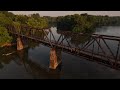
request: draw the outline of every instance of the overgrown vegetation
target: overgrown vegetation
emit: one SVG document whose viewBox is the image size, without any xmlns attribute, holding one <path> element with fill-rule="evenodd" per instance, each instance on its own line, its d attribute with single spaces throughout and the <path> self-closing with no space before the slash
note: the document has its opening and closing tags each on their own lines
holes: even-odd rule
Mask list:
<svg viewBox="0 0 120 90">
<path fill-rule="evenodd" d="M 94 31 L 95 28 L 101 26 L 116 25 L 120 25 L 120 17 L 116 17 L 102 16 L 89 15 L 86 13 L 84 14 L 80 14 L 82 15 L 77 14 L 64 16 L 61 16 L 57 18 L 57 28 L 61 30 L 68 30 L 76 32 L 89 33 L 93 31 Z"/>
<path fill-rule="evenodd" d="M 38 13 L 29 15 L 28 16 L 26 15 L 14 15 L 13 13 L 6 11 L 0 11 L 0 44 L 2 44 L 7 42 L 11 42 L 12 40 L 12 38 L 7 31 L 8 26 L 14 26 L 15 30 L 16 29 L 19 33 L 21 29 L 21 25 L 24 25 L 37 28 L 46 28 L 57 25 L 57 28 L 60 30 L 64 30 L 62 31 L 69 30 L 75 32 L 89 33 L 93 32 L 96 27 L 108 25 L 120 25 L 120 17 L 115 17 L 103 16 L 99 16 L 89 15 L 85 13 L 86 14 L 80 14 L 82 15 L 77 14 L 64 16 L 54 17 L 47 16 L 41 17 Z M 26 30 L 25 32 L 27 32 Z"/>
<path fill-rule="evenodd" d="M 0 45 L 5 43 L 10 42 L 12 41 L 12 37 L 10 37 L 8 32 L 7 31 L 7 27 L 10 26 L 14 26 L 15 30 L 16 29 L 19 33 L 21 29 L 21 25 L 24 25 L 37 28 L 42 28 L 40 29 L 44 28 L 48 28 L 49 24 L 48 26 L 48 19 L 44 17 L 40 17 L 40 15 L 38 14 L 32 14 L 28 16 L 26 15 L 14 15 L 13 13 L 6 11 L 0 11 Z"/>
<path fill-rule="evenodd" d="M 1 26 L 0 27 L 0 46 L 6 43 L 8 43 L 12 41 L 12 37 L 10 36 L 9 35 L 6 28 Z"/>
</svg>

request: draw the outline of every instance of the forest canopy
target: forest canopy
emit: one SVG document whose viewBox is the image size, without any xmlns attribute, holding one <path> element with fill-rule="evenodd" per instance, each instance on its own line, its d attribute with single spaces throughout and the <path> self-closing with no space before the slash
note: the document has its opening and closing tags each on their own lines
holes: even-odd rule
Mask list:
<svg viewBox="0 0 120 90">
<path fill-rule="evenodd" d="M 48 19 L 44 17 L 40 17 L 40 15 L 38 13 L 29 15 L 30 16 L 24 15 L 14 15 L 13 13 L 6 11 L 0 11 L 0 44 L 6 43 L 7 42 L 11 42 L 12 40 L 12 36 L 11 38 L 8 32 L 7 31 L 7 27 L 9 26 L 13 26 L 19 33 L 20 31 L 21 24 L 22 25 L 24 25 L 37 28 L 42 28 L 40 29 L 44 28 L 48 28 L 49 24 L 48 26 L 49 22 L 48 24 Z"/>
<path fill-rule="evenodd" d="M 113 25 L 111 26 L 116 25 L 120 25 L 120 17 L 116 17 L 102 16 L 98 15 L 98 16 L 93 15 L 89 15 L 86 13 L 82 14 L 79 14 L 81 15 L 77 14 L 64 16 L 57 17 L 57 28 L 61 30 L 68 30 L 76 32 L 88 33 L 94 31 L 95 28 L 101 26 L 106 26 Z"/>
<path fill-rule="evenodd" d="M 43 17 L 38 14 L 40 13 L 37 13 L 29 15 L 16 15 L 10 12 L 6 11 L 0 11 L 0 43 L 7 42 L 11 42 L 12 40 L 12 36 L 11 38 L 8 32 L 7 33 L 8 26 L 13 26 L 19 33 L 21 29 L 21 25 L 24 25 L 29 26 L 35 28 L 48 28 L 52 26 L 57 26 L 58 31 L 59 30 L 63 30 L 63 31 L 67 30 L 75 32 L 89 33 L 93 32 L 96 27 L 110 25 L 120 25 L 120 17 L 118 16 L 114 17 L 113 15 L 113 17 L 107 16 L 102 16 L 98 15 L 98 16 L 93 15 L 89 15 L 86 13 L 82 14 L 78 14 L 63 16 L 54 17 L 48 16 L 43 16 Z"/>
</svg>

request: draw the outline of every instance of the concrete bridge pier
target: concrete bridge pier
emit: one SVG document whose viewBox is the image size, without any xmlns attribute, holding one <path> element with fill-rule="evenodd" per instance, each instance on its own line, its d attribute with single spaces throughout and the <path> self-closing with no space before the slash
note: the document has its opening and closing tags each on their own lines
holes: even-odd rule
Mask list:
<svg viewBox="0 0 120 90">
<path fill-rule="evenodd" d="M 50 61 L 49 68 L 52 69 L 56 69 L 59 64 L 61 63 L 61 57 L 60 59 L 61 53 L 58 52 L 55 48 L 51 48 L 50 53 Z"/>
<path fill-rule="evenodd" d="M 18 37 L 17 40 L 17 50 L 19 51 L 23 49 L 24 49 L 24 47 L 20 37 Z"/>
</svg>

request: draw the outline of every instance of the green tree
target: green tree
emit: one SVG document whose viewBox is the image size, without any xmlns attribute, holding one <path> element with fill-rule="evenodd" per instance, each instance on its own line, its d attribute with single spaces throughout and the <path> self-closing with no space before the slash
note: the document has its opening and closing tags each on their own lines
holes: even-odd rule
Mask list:
<svg viewBox="0 0 120 90">
<path fill-rule="evenodd" d="M 37 20 L 36 20 L 33 18 L 29 18 L 27 22 L 27 25 L 33 27 L 37 27 Z"/>
<path fill-rule="evenodd" d="M 29 18 L 27 24 L 29 26 L 37 28 L 44 28 L 48 27 L 48 24 L 47 19 L 46 19 L 42 17 L 38 18 L 37 20 L 33 18 Z"/>
<path fill-rule="evenodd" d="M 40 17 L 39 13 L 35 13 L 37 14 L 31 14 L 31 17 L 37 20 L 39 17 L 40 19 Z"/>
<path fill-rule="evenodd" d="M 1 26 L 0 27 L 0 46 L 6 43 L 10 43 L 12 41 L 12 37 L 8 35 L 10 34 L 8 33 L 6 28 Z"/>
<path fill-rule="evenodd" d="M 21 29 L 21 25 L 20 22 L 13 22 L 13 25 L 16 31 L 16 32 L 20 33 Z"/>
<path fill-rule="evenodd" d="M 89 33 L 94 31 L 96 27 L 110 25 L 120 25 L 120 17 L 116 17 L 102 16 L 98 15 L 98 16 L 93 15 L 89 15 L 86 13 L 80 15 L 78 14 L 70 15 L 59 17 L 57 17 L 57 28 L 60 30 L 69 30 L 75 32 Z"/>
<path fill-rule="evenodd" d="M 25 15 L 16 15 L 15 17 L 15 21 L 20 23 L 23 24 L 27 24 L 28 17 Z"/>
<path fill-rule="evenodd" d="M 7 26 L 12 24 L 12 19 L 8 17 L 7 17 L 2 13 L 0 13 L 0 26 L 6 27 Z"/>
</svg>

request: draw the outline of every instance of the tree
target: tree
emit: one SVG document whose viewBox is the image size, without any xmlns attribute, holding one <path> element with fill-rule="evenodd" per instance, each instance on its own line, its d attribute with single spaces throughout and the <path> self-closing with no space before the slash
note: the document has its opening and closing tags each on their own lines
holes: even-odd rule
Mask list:
<svg viewBox="0 0 120 90">
<path fill-rule="evenodd" d="M 87 15 L 89 14 L 85 13 L 80 15 L 79 14 L 69 15 L 62 17 L 57 17 L 57 29 L 63 30 L 67 30 L 66 29 L 71 31 L 76 32 L 88 33 L 93 32 L 96 27 L 108 25 L 120 25 L 120 17 L 116 17 L 102 16 L 98 15 L 100 16 L 91 15 Z"/>
<path fill-rule="evenodd" d="M 48 24 L 47 19 L 46 19 L 42 17 L 38 18 L 37 20 L 33 18 L 29 18 L 27 24 L 29 26 L 37 28 L 42 28 L 40 29 L 44 28 L 47 28 L 48 26 Z"/>
<path fill-rule="evenodd" d="M 15 22 L 18 22 L 22 24 L 27 24 L 28 17 L 25 15 L 16 15 L 15 18 Z"/>
<path fill-rule="evenodd" d="M 8 43 L 12 41 L 12 37 L 8 35 L 10 34 L 8 33 L 6 28 L 1 26 L 0 27 L 0 46 L 6 43 Z"/>
<path fill-rule="evenodd" d="M 7 17 L 2 13 L 0 13 L 0 26 L 6 27 L 7 25 L 11 25 L 12 23 L 12 19 L 8 17 Z"/>
<path fill-rule="evenodd" d="M 35 13 L 37 14 L 31 14 L 31 17 L 35 19 L 41 18 L 40 17 L 39 13 Z"/>
<path fill-rule="evenodd" d="M 37 27 L 37 20 L 36 20 L 33 18 L 29 18 L 27 22 L 27 25 L 33 27 Z"/>
<path fill-rule="evenodd" d="M 21 24 L 18 22 L 13 22 L 13 25 L 15 29 L 19 34 L 21 30 Z"/>
</svg>

